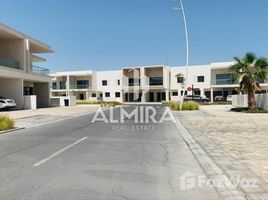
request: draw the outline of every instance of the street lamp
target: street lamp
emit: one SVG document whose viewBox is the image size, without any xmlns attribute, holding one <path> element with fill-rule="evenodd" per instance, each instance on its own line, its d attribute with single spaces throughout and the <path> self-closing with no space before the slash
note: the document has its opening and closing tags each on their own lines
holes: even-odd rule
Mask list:
<svg viewBox="0 0 268 200">
<path fill-rule="evenodd" d="M 182 1 L 183 0 L 178 0 L 178 4 L 180 4 L 180 7 L 176 6 L 177 7 L 173 7 L 173 10 L 183 11 L 182 12 L 184 23 L 185 34 L 186 50 L 186 67 L 185 84 L 187 89 L 188 82 L 188 78 L 189 64 L 189 45 L 188 30 L 186 17 L 184 7 Z M 182 107 L 185 96 L 185 88 L 183 88 L 183 93 L 182 98 L 180 102 L 180 110 L 182 110 Z"/>
</svg>

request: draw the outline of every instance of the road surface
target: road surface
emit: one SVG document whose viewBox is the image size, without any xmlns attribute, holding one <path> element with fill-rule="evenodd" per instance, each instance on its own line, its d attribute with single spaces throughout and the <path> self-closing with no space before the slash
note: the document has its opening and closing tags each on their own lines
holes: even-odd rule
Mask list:
<svg viewBox="0 0 268 200">
<path fill-rule="evenodd" d="M 0 199 L 62 199 L 66 200 L 73 199 L 77 200 L 84 199 L 105 199 L 109 200 L 138 199 L 150 200 L 163 199 L 180 199 L 184 200 L 220 199 L 212 187 L 196 187 L 192 189 L 184 190 L 181 176 L 190 173 L 203 176 L 203 171 L 187 147 L 175 125 L 172 121 L 166 121 L 162 123 L 135 123 L 134 119 L 124 118 L 124 123 L 109 123 L 101 122 L 91 123 L 94 114 L 82 116 L 53 123 L 0 135 Z M 157 113 L 156 119 L 160 119 L 166 107 L 162 106 L 155 106 Z M 114 120 L 120 118 L 120 108 L 114 108 Z M 136 106 L 125 107 L 126 112 L 131 112 Z M 109 120 L 109 110 L 105 110 L 105 114 Z"/>
</svg>

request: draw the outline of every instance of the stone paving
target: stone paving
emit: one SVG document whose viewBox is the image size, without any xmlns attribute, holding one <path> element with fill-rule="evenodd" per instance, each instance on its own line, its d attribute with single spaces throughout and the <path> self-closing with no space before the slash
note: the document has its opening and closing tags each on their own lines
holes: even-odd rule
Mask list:
<svg viewBox="0 0 268 200">
<path fill-rule="evenodd" d="M 246 185 L 239 185 L 239 187 L 245 194 L 248 199 L 268 199 L 268 114 L 257 114 L 235 113 L 229 111 L 230 106 L 203 106 L 200 111 L 186 112 L 175 112 L 175 115 L 194 138 L 198 144 L 200 144 L 209 156 L 226 174 L 229 178 L 237 180 L 238 176 L 241 180 L 257 181 L 256 187 L 249 187 Z"/>
</svg>

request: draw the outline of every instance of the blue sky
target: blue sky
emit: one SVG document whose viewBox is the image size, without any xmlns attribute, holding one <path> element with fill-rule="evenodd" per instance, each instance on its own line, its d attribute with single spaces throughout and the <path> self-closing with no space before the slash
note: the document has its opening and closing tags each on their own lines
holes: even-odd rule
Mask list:
<svg viewBox="0 0 268 200">
<path fill-rule="evenodd" d="M 104 70 L 119 69 L 123 66 L 164 64 L 185 65 L 185 48 L 183 24 L 181 13 L 170 8 L 175 4 L 177 0 L 22 0 L 1 0 L 1 6 L 0 21 L 5 24 L 30 35 L 54 47 L 55 53 L 50 55 L 45 55 L 48 59 L 48 63 L 39 63 L 40 66 L 48 67 L 52 71 L 79 70 Z M 268 14 L 267 10 L 268 0 L 184 0 L 189 27 L 190 47 L 190 64 L 205 64 L 220 61 L 231 61 L 233 56 L 241 56 L 248 51 L 253 51 L 262 56 L 268 56 Z"/>
</svg>

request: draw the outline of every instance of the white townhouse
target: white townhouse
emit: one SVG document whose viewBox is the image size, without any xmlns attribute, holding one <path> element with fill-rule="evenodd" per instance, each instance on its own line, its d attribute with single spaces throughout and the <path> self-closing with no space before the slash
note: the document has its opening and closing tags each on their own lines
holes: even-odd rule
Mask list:
<svg viewBox="0 0 268 200">
<path fill-rule="evenodd" d="M 96 100 L 113 101 L 117 101 L 122 102 L 122 78 L 121 71 L 120 70 L 116 71 L 100 71 L 96 72 L 90 71 L 80 71 L 58 72 L 50 75 L 53 79 L 51 86 L 50 95 L 52 99 L 56 99 L 58 97 L 62 97 L 64 98 L 70 96 L 74 96 L 80 100 Z"/>
<path fill-rule="evenodd" d="M 50 70 L 36 66 L 36 62 L 46 62 L 46 59 L 38 56 L 43 53 L 52 53 L 53 51 L 50 46 L 31 37 L 25 34 L 15 30 L 5 25 L 0 23 L 0 96 L 13 99 L 17 102 L 17 109 L 24 109 L 45 107 L 49 107 L 49 85 L 52 77 L 48 76 Z"/>
<path fill-rule="evenodd" d="M 181 74 L 186 77 L 186 66 L 175 66 L 171 67 L 162 65 L 148 66 L 140 66 L 124 67 L 120 70 L 110 71 L 100 71 L 94 72 L 90 71 L 66 72 L 60 72 L 53 74 L 54 82 L 52 83 L 51 96 L 57 96 L 61 95 L 65 96 L 72 95 L 79 99 L 112 101 L 127 102 L 159 102 L 167 100 L 178 101 L 181 99 L 183 91 L 184 89 L 188 95 L 193 95 L 192 94 L 205 96 L 213 102 L 215 96 L 222 96 L 226 98 L 228 95 L 237 94 L 239 85 L 231 80 L 232 74 L 229 69 L 233 62 L 224 62 L 220 63 L 212 63 L 208 65 L 201 65 L 189 66 L 188 71 L 188 84 L 183 86 L 181 78 L 176 77 L 176 75 Z M 262 89 L 261 93 L 266 93 L 268 90 L 268 80 L 261 83 Z M 85 88 L 80 88 L 82 83 Z M 76 85 L 75 89 L 71 85 Z M 193 88 L 193 90 L 188 90 L 188 88 Z"/>
</svg>

